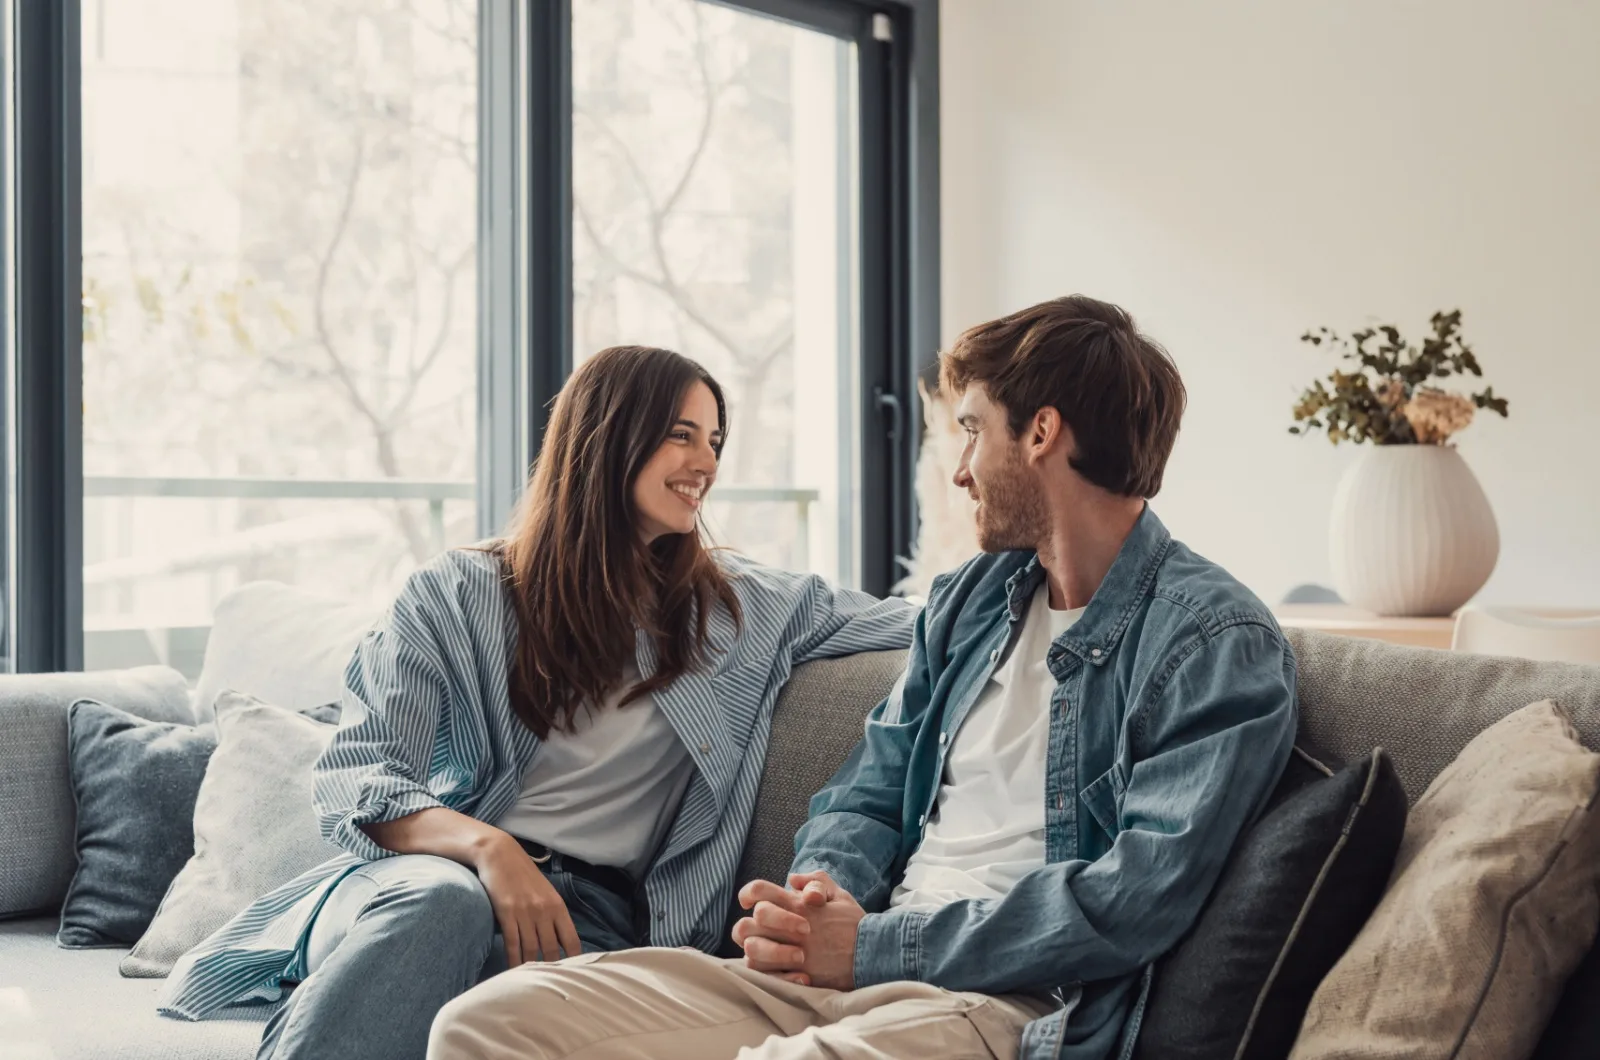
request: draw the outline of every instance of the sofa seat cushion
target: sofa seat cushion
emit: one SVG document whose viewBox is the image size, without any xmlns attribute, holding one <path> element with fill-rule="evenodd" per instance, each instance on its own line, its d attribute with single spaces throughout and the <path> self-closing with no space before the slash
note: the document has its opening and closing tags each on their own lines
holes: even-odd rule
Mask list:
<svg viewBox="0 0 1600 1060">
<path fill-rule="evenodd" d="M 227 1060 L 254 1057 L 264 1023 L 276 1006 L 251 1006 L 225 1010 L 223 1017 L 195 1023 L 162 1018 L 155 1010 L 162 981 L 122 979 L 116 967 L 128 951 L 120 948 L 69 950 L 56 946 L 54 917 L 0 922 L 0 1040 L 2 1053 L 15 1044 L 23 1056 L 49 1056 L 56 1060 Z"/>
</svg>

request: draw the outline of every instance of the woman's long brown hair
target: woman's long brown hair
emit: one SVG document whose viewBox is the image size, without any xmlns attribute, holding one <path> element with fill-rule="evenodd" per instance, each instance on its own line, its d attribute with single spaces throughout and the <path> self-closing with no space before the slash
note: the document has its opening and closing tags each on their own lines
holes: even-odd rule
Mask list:
<svg viewBox="0 0 1600 1060">
<path fill-rule="evenodd" d="M 676 352 L 628 345 L 603 350 L 577 368 L 559 394 L 530 481 L 505 538 L 496 544 L 520 630 L 509 679 L 511 704 L 521 721 L 543 739 L 553 730 L 569 731 L 583 704 L 598 705 L 619 686 L 634 655 L 637 629 L 654 639 L 657 670 L 625 693 L 622 706 L 661 689 L 707 660 L 710 612 L 719 601 L 739 623 L 740 609 L 732 587 L 697 533 L 662 535 L 646 546 L 640 534 L 633 490 L 638 474 L 672 431 L 691 386 L 703 382 L 715 397 L 723 442 L 729 431 L 722 389 L 703 367 Z"/>
</svg>

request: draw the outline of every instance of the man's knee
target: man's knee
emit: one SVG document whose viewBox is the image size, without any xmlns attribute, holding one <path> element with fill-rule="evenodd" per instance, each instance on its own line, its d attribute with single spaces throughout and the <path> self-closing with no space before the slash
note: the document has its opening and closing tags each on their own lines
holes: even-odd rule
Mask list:
<svg viewBox="0 0 1600 1060">
<path fill-rule="evenodd" d="M 481 1014 L 473 996 L 474 991 L 469 990 L 448 1003 L 437 1013 L 430 1028 L 427 1051 L 427 1060 L 464 1060 L 485 1055 L 481 1047 L 481 1037 L 475 1026 Z"/>
<path fill-rule="evenodd" d="M 562 1000 L 558 991 L 547 989 L 538 981 L 540 969 L 526 968 L 490 979 L 448 1002 L 434 1018 L 429 1034 L 427 1060 L 487 1060 L 514 1057 L 536 1060 L 547 1055 L 540 1031 L 551 1031 L 562 1016 L 556 1004 Z"/>
</svg>

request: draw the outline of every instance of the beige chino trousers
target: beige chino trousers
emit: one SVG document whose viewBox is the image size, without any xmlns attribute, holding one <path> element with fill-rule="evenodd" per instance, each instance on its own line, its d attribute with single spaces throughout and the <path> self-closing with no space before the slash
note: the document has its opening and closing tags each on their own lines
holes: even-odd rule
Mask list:
<svg viewBox="0 0 1600 1060">
<path fill-rule="evenodd" d="M 1024 1024 L 1054 1009 L 1050 1002 L 1022 995 L 998 996 L 950 991 L 918 982 L 895 982 L 846 991 L 800 986 L 748 968 L 738 959 L 718 959 L 692 949 L 645 948 L 611 953 L 587 954 L 550 964 L 529 963 L 488 980 L 450 1002 L 433 1022 L 427 1060 L 735 1060 L 772 1060 L 813 1057 L 835 1060 L 969 1060 L 1013 1060 Z"/>
</svg>

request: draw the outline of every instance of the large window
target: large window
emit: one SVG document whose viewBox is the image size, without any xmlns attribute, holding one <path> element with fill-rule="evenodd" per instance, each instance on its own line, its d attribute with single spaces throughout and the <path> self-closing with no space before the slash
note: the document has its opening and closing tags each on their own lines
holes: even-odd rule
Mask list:
<svg viewBox="0 0 1600 1060">
<path fill-rule="evenodd" d="M 730 439 L 706 515 L 714 536 L 769 563 L 819 571 L 850 584 L 858 581 L 857 388 L 860 371 L 856 312 L 858 80 L 853 42 L 697 0 L 573 0 L 574 361 L 609 345 L 641 341 L 670 346 L 702 362 L 722 384 L 729 404 Z"/>
<path fill-rule="evenodd" d="M 86 0 L 82 10 L 83 560 L 84 662 L 89 668 L 155 660 L 196 664 L 199 638 L 220 595 L 244 581 L 274 578 L 378 605 L 406 573 L 442 548 L 474 537 L 477 0 Z"/>
<path fill-rule="evenodd" d="M 536 456 L 550 401 L 574 365 L 612 343 L 667 345 L 701 361 L 725 386 L 733 429 L 707 517 L 714 537 L 759 559 L 886 593 L 909 542 L 914 370 L 932 354 L 937 289 L 935 143 L 914 133 L 932 127 L 935 0 L 69 0 L 59 5 L 0 0 L 5 33 L 4 168 L 4 374 L 0 378 L 0 671 L 122 666 L 158 660 L 197 674 L 215 604 L 240 583 L 269 578 L 380 608 L 407 574 L 441 550 L 499 532 Z M 912 60 L 913 29 L 927 46 Z"/>
</svg>

